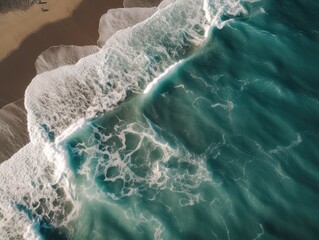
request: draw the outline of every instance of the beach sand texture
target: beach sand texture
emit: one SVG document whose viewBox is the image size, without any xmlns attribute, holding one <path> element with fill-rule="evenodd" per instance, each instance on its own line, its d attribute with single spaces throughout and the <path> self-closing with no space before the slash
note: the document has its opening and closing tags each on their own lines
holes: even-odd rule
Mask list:
<svg viewBox="0 0 319 240">
<path fill-rule="evenodd" d="M 50 10 L 42 13 L 40 5 L 36 5 L 25 11 L 15 11 L 4 14 L 0 14 L 0 46 L 7 51 L 14 46 L 20 46 L 0 62 L 0 163 L 9 158 L 22 147 L 29 142 L 26 111 L 24 107 L 24 92 L 27 86 L 31 81 L 33 77 L 37 74 L 35 64 L 37 59 L 37 67 L 43 71 L 56 67 L 54 60 L 59 60 L 63 57 L 66 64 L 70 64 L 74 63 L 82 57 L 92 52 L 97 52 L 98 46 L 86 46 L 81 48 L 84 50 L 73 54 L 72 58 L 65 59 L 66 54 L 72 52 L 72 49 L 82 49 L 79 47 L 64 46 L 58 47 L 51 47 L 63 44 L 90 45 L 95 45 L 98 38 L 98 26 L 101 15 L 105 13 L 108 9 L 116 7 L 122 7 L 122 2 L 115 0 L 108 1 L 100 0 L 72 0 L 68 1 L 60 0 L 56 0 L 56 5 L 54 1 L 48 1 L 47 6 Z M 33 19 L 24 24 L 23 21 L 31 17 Z M 4 51 L 1 50 L 0 56 L 4 57 Z M 25 39 L 21 39 L 26 35 L 31 35 Z M 59 21 L 60 18 L 67 18 Z M 48 55 L 52 52 L 52 56 Z M 41 54 L 41 58 L 37 58 Z"/>
<path fill-rule="evenodd" d="M 163 0 L 124 0 L 123 3 L 123 4 L 125 8 L 136 7 L 152 7 L 160 5 L 158 4 Z"/>
<path fill-rule="evenodd" d="M 23 40 L 33 32 L 37 31 L 45 24 L 52 23 L 67 17 L 71 15 L 72 13 L 78 6 L 82 0 L 48 0 L 43 4 L 35 4 L 27 10 L 19 10 L 13 11 L 0 15 L 0 31 L 1 35 L 0 54 L 0 61 L 7 57 L 11 52 L 19 47 Z"/>
<path fill-rule="evenodd" d="M 68 64 L 74 64 L 81 58 L 98 51 L 97 43 L 98 37 L 100 46 L 113 34 L 118 30 L 129 27 L 144 20 L 155 12 L 157 8 L 142 8 L 156 6 L 159 1 L 155 0 L 142 1 L 138 0 L 130 1 L 125 1 L 127 7 L 133 7 L 123 9 L 123 4 L 116 0 L 107 1 L 101 0 L 73 0 L 63 4 L 63 1 L 57 0 L 57 4 L 47 3 L 46 7 L 54 6 L 55 11 L 40 12 L 42 5 L 36 5 L 25 11 L 15 11 L 0 15 L 0 31 L 5 37 L 1 37 L 2 49 L 9 49 L 23 41 L 21 45 L 4 59 L 0 63 L 0 163 L 9 158 L 22 147 L 29 142 L 27 127 L 27 118 L 23 98 L 25 89 L 35 75 Z M 37 16 L 23 25 L 23 19 L 27 19 L 34 15 Z M 57 22 L 58 19 L 69 16 L 74 11 L 73 15 L 66 19 Z M 40 28 L 41 26 L 54 21 L 56 22 Z M 9 35 L 5 36 L 4 32 L 8 30 Z M 30 34 L 25 40 L 21 38 Z M 111 7 L 112 11 L 106 13 Z M 20 25 L 16 29 L 14 25 Z"/>
<path fill-rule="evenodd" d="M 25 145 L 29 142 L 29 138 L 27 128 L 27 120 L 26 111 L 24 107 L 24 103 L 23 99 L 16 102 L 9 104 L 4 107 L 0 109 L 0 147 L 1 145 L 0 152 L 0 163 L 10 158 L 14 153 Z"/>
<path fill-rule="evenodd" d="M 78 6 L 71 16 L 51 24 L 46 19 L 38 18 L 43 22 L 37 24 L 43 27 L 38 28 L 23 26 L 21 28 L 26 28 L 30 35 L 20 44 L 18 49 L 15 50 L 8 56 L 0 62 L 0 107 L 24 97 L 24 92 L 27 86 L 36 74 L 36 70 L 34 65 L 36 60 L 41 53 L 52 46 L 65 45 L 96 45 L 98 37 L 98 27 L 100 18 L 108 9 L 113 8 L 123 7 L 122 2 L 117 0 L 84 0 L 81 2 L 77 1 L 73 1 L 74 7 L 69 6 L 69 14 L 73 13 L 70 9 L 74 9 Z M 0 31 L 0 36 L 1 45 L 6 46 L 10 46 L 3 40 L 10 41 L 15 41 L 15 39 L 2 38 L 7 33 L 3 30 L 15 32 L 14 24 L 11 28 L 3 27 Z M 14 12 L 3 15 L 0 26 L 5 25 L 2 21 L 13 22 L 10 18 Z M 64 0 L 59 0 L 60 3 L 59 8 L 66 8 L 63 4 Z M 51 10 L 47 12 L 42 12 L 40 7 L 38 14 L 44 15 L 49 13 Z M 34 11 L 38 5 L 26 11 Z M 29 15 L 30 19 L 33 16 Z"/>
</svg>

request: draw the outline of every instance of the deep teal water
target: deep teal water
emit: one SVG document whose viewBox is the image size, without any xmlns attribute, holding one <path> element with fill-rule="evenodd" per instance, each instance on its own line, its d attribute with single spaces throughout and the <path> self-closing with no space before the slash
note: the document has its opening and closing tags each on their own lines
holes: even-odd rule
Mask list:
<svg viewBox="0 0 319 240">
<path fill-rule="evenodd" d="M 69 156 L 68 164 L 72 171 L 80 206 L 79 215 L 68 227 L 70 232 L 65 234 L 61 229 L 42 233 L 45 239 L 65 238 L 75 239 L 201 239 L 316 239 L 319 233 L 319 149 L 319 17 L 319 1 L 296 1 L 266 0 L 247 5 L 248 15 L 239 16 L 221 29 L 212 29 L 208 40 L 181 64 L 167 74 L 151 92 L 146 95 L 132 94 L 113 111 L 87 123 L 85 127 L 68 138 L 64 143 Z M 222 16 L 226 19 L 232 16 Z"/>
</svg>

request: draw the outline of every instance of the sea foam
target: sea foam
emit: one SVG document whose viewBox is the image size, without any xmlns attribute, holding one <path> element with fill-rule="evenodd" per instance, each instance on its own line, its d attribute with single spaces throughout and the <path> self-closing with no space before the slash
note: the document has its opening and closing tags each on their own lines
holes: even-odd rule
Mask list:
<svg viewBox="0 0 319 240">
<path fill-rule="evenodd" d="M 208 23 L 203 14 L 201 1 L 192 2 L 186 1 L 177 1 L 172 3 L 167 7 L 156 13 L 149 19 L 130 28 L 118 32 L 109 39 L 98 53 L 82 58 L 75 66 L 65 66 L 36 76 L 26 90 L 25 99 L 25 104 L 28 111 L 28 126 L 32 142 L 42 139 L 47 140 L 62 133 L 66 127 L 84 117 L 91 117 L 100 112 L 112 110 L 131 92 L 142 93 L 147 84 L 162 73 L 166 68 L 190 54 L 193 46 L 201 44 L 204 39 L 204 27 Z"/>
<path fill-rule="evenodd" d="M 127 29 L 125 28 L 131 27 L 143 21 L 153 15 L 157 10 L 156 6 L 151 8 L 127 8 L 111 9 L 105 14 L 100 18 L 99 29 L 99 38 L 97 43 L 101 48 L 108 39 L 118 31 L 122 29 Z"/>
<path fill-rule="evenodd" d="M 23 238 L 31 239 L 38 238 L 38 232 L 43 224 L 50 224 L 58 229 L 64 226 L 77 215 L 78 203 L 73 191 L 71 172 L 66 167 L 65 154 L 59 144 L 66 136 L 75 131 L 85 123 L 85 119 L 94 118 L 102 113 L 113 110 L 130 95 L 147 93 L 147 86 L 163 74 L 169 67 L 186 58 L 205 41 L 208 29 L 218 21 L 211 21 L 221 8 L 234 13 L 233 7 L 241 13 L 239 1 L 208 1 L 204 4 L 203 0 L 183 0 L 171 1 L 167 0 L 162 2 L 154 14 L 154 8 L 127 11 L 133 16 L 132 21 L 114 29 L 125 28 L 114 33 L 101 30 L 100 45 L 102 49 L 90 48 L 75 56 L 71 61 L 59 60 L 55 63 L 49 61 L 42 55 L 38 60 L 37 65 L 40 73 L 32 80 L 25 93 L 25 105 L 28 112 L 28 126 L 31 142 L 22 149 L 10 159 L 0 166 L 1 185 L 0 210 L 0 234 L 6 238 Z M 166 176 L 161 171 L 161 165 L 155 164 L 150 167 L 153 173 L 148 179 L 149 183 L 160 187 L 161 183 L 159 179 Z M 147 130 L 139 134 L 147 139 L 155 140 Z M 165 154 L 174 155 L 175 150 L 168 149 L 163 145 L 165 162 Z M 115 11 L 103 17 L 101 21 L 122 13 Z M 198 164 L 197 160 L 190 157 L 187 161 Z M 142 11 L 144 15 L 137 19 L 136 13 Z M 85 165 L 80 170 L 81 174 L 86 174 Z M 200 175 L 208 179 L 207 173 Z M 160 235 L 161 227 L 155 235 Z"/>
<path fill-rule="evenodd" d="M 75 206 L 72 199 L 69 194 L 68 184 L 55 178 L 55 167 L 53 162 L 49 161 L 43 151 L 42 146 L 29 143 L 9 159 L 0 166 L 0 178 L 1 182 L 0 191 L 0 232 L 2 239 L 35 239 L 36 233 L 34 228 L 29 227 L 37 222 L 50 223 L 57 227 L 61 226 L 70 220 L 70 218 L 74 212 Z"/>
<path fill-rule="evenodd" d="M 50 71 L 62 66 L 69 65 L 74 65 L 82 58 L 97 52 L 99 51 L 99 47 L 95 46 L 65 46 L 63 45 L 51 47 L 40 54 L 37 59 L 35 63 L 36 70 L 38 75 L 46 71 Z"/>
</svg>

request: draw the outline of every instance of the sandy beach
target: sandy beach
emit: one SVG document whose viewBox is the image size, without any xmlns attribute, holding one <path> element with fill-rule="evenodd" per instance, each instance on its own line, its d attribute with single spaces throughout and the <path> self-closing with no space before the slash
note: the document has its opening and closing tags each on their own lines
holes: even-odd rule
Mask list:
<svg viewBox="0 0 319 240">
<path fill-rule="evenodd" d="M 21 100 L 11 103 L 7 105 L 0 109 L 0 147 L 1 145 L 0 154 L 0 163 L 6 160 L 12 156 L 17 150 L 21 148 L 29 142 L 29 138 L 27 128 L 27 120 L 26 111 L 24 107 L 24 101 L 22 98 Z"/>
<path fill-rule="evenodd" d="M 25 89 L 32 79 L 36 74 L 34 64 L 39 54 L 50 47 L 60 45 L 95 45 L 98 38 L 98 26 L 101 15 L 111 8 L 123 7 L 123 2 L 116 0 L 71 0 L 67 1 L 61 0 L 48 0 L 46 4 L 37 4 L 25 11 L 14 11 L 0 16 L 0 31 L 1 35 L 0 62 L 0 107 L 17 100 L 23 98 Z M 48 9 L 48 11 L 42 11 L 41 8 Z"/>
<path fill-rule="evenodd" d="M 153 14 L 156 8 L 143 9 L 138 7 L 147 7 L 156 6 L 160 0 L 135 0 L 122 2 L 117 0 L 71 0 L 67 1 L 61 0 L 49 0 L 35 5 L 25 11 L 17 10 L 4 14 L 0 14 L 0 86 L 0 145 L 4 147 L 0 149 L 0 163 L 7 159 L 29 142 L 26 111 L 24 107 L 24 91 L 34 77 L 44 71 L 66 64 L 73 64 L 83 57 L 98 51 L 97 41 L 104 41 L 121 28 L 129 27 L 143 20 Z M 99 21 L 104 27 L 99 39 Z M 123 4 L 127 7 L 136 7 L 133 9 L 123 9 Z M 100 22 L 100 18 L 104 13 L 103 20 Z"/>
<path fill-rule="evenodd" d="M 65 45 L 76 45 L 80 46 L 89 45 L 96 45 L 98 37 L 98 27 L 100 18 L 108 9 L 122 7 L 121 1 L 113 0 L 108 1 L 100 0 L 48 0 L 46 4 L 37 4 L 25 11 L 15 11 L 0 15 L 0 90 L 0 142 L 2 147 L 0 150 L 0 163 L 10 157 L 29 141 L 26 123 L 26 112 L 24 108 L 24 91 L 32 79 L 36 74 L 35 63 L 39 55 L 44 51 L 52 46 Z M 47 11 L 42 12 L 41 8 L 49 9 Z"/>
<path fill-rule="evenodd" d="M 6 57 L 13 51 L 17 49 L 24 39 L 34 32 L 38 30 L 45 24 L 46 24 L 58 21 L 71 15 L 73 11 L 77 8 L 81 1 L 82 0 L 71 0 L 67 1 L 61 0 L 50 0 L 42 4 L 35 4 L 30 8 L 24 11 L 20 10 L 12 11 L 5 14 L 0 14 L 0 29 L 1 35 L 0 56 L 0 61 Z"/>
</svg>

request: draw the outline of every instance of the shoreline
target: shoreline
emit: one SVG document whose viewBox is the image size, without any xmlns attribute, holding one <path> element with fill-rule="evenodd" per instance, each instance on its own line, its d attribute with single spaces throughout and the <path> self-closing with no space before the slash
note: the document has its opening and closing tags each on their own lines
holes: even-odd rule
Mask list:
<svg viewBox="0 0 319 240">
<path fill-rule="evenodd" d="M 96 45 L 99 36 L 98 29 L 100 17 L 110 9 L 124 6 L 119 1 L 113 0 L 106 2 L 103 0 L 82 0 L 72 14 L 65 18 L 55 22 L 45 24 L 36 31 L 30 33 L 28 37 L 24 39 L 18 48 L 10 53 L 6 58 L 0 61 L 0 81 L 1 85 L 0 92 L 0 141 L 4 147 L 0 149 L 0 164 L 8 159 L 22 147 L 29 142 L 27 126 L 27 117 L 23 99 L 25 90 L 33 78 L 37 75 L 35 63 L 39 55 L 44 51 L 53 46 L 68 45 L 77 45 L 81 46 L 92 45 Z"/>
<path fill-rule="evenodd" d="M 106 2 L 103 0 L 82 0 L 77 6 L 72 15 L 58 21 L 44 25 L 38 30 L 32 33 L 26 38 L 22 42 L 18 48 L 10 53 L 6 58 L 0 61 L 0 81 L 2 86 L 0 90 L 0 109 L 6 105 L 24 97 L 24 92 L 27 86 L 36 75 L 36 70 L 34 65 L 37 58 L 41 53 L 50 47 L 62 45 L 75 45 L 79 46 L 92 45 L 97 45 L 98 36 L 98 28 L 100 17 L 110 9 L 115 8 L 123 7 L 123 3 L 116 0 L 111 0 Z"/>
<path fill-rule="evenodd" d="M 73 11 L 75 11 L 79 5 L 83 0 L 71 0 L 67 1 L 59 0 L 51 1 L 53 0 L 47 0 L 41 4 L 37 3 L 32 4 L 30 7 L 24 10 L 13 10 L 9 12 L 0 14 L 0 32 L 3 33 L 1 37 L 2 44 L 0 47 L 0 62 L 9 56 L 14 50 L 18 49 L 21 44 L 27 37 L 36 32 L 46 25 L 52 23 L 59 21 L 68 17 L 72 16 Z"/>
<path fill-rule="evenodd" d="M 1 145 L 0 154 L 0 164 L 8 159 L 29 142 L 29 137 L 27 127 L 27 115 L 26 111 L 24 107 L 24 99 L 19 100 L 14 102 L 6 105 L 0 109 L 0 147 Z"/>
<path fill-rule="evenodd" d="M 122 3 L 117 0 L 111 0 L 106 3 L 102 0 L 73 0 L 76 1 L 81 1 L 71 15 L 66 18 L 60 20 L 52 23 L 47 23 L 42 26 L 37 31 L 31 32 L 29 36 L 23 40 L 22 44 L 7 57 L 0 61 L 0 80 L 1 84 L 0 93 L 0 142 L 6 147 L 0 150 L 0 164 L 11 156 L 30 141 L 27 126 L 27 113 L 24 104 L 24 95 L 27 87 L 35 76 L 42 71 L 60 64 L 64 61 L 71 64 L 78 59 L 96 51 L 98 40 L 100 40 L 99 29 L 100 17 L 113 8 L 116 14 L 113 17 L 114 11 L 107 17 L 111 17 L 109 29 L 120 28 L 127 25 L 130 26 L 130 22 L 123 22 L 124 25 L 118 23 L 124 20 L 119 10 L 124 9 Z M 135 16 L 136 10 L 128 14 L 130 11 L 127 12 L 129 21 L 141 21 L 141 18 Z M 59 61 L 58 57 L 62 58 Z M 55 57 L 57 58 L 55 63 Z"/>
</svg>

